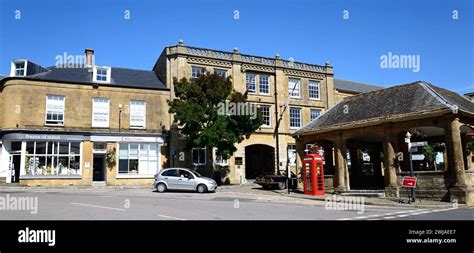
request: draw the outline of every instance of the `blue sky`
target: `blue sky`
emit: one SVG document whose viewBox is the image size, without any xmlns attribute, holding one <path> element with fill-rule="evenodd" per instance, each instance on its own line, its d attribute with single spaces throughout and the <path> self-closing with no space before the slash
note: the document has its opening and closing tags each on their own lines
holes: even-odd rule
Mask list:
<svg viewBox="0 0 474 253">
<path fill-rule="evenodd" d="M 296 61 L 321 64 L 329 60 L 333 64 L 336 78 L 388 86 L 422 80 L 462 93 L 474 91 L 474 77 L 473 0 L 451 0 L 447 1 L 431 0 L 410 1 L 370 0 L 306 0 L 302 1 L 278 0 L 263 0 L 151 1 L 99 1 L 26 0 L 18 1 L 0 0 L 0 74 L 8 74 L 11 59 L 26 58 L 44 66 L 54 65 L 56 56 L 65 53 L 74 55 L 83 54 L 85 47 L 95 48 L 96 63 L 102 65 L 150 70 L 164 47 L 175 44 L 182 38 L 186 45 L 230 51 L 237 46 L 241 53 L 272 57 L 278 52 L 284 59 L 292 58 Z M 380 67 L 381 57 L 390 52 L 394 55 L 418 55 L 420 59 L 420 72 L 415 72 L 411 69 L 385 69 Z M 130 10 L 130 20 L 123 19 L 125 10 Z M 15 19 L 16 10 L 21 11 L 21 19 Z M 343 19 L 345 9 L 349 12 L 349 19 Z M 458 19 L 453 19 L 453 10 L 458 12 Z M 234 19 L 236 9 L 239 13 L 239 19 Z"/>
</svg>

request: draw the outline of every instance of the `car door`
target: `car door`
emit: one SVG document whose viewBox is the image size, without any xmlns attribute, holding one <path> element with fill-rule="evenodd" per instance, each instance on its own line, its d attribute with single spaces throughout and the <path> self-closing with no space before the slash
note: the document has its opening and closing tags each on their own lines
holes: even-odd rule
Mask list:
<svg viewBox="0 0 474 253">
<path fill-rule="evenodd" d="M 196 188 L 196 179 L 194 175 L 188 171 L 186 170 L 181 170 L 179 171 L 180 177 L 178 178 L 178 182 L 182 188 L 182 189 L 189 190 L 195 190 Z"/>
<path fill-rule="evenodd" d="M 178 183 L 179 175 L 179 174 L 177 169 L 171 169 L 166 171 L 161 175 L 164 182 L 165 181 L 167 183 L 168 187 L 168 189 L 180 189 L 180 187 Z"/>
</svg>

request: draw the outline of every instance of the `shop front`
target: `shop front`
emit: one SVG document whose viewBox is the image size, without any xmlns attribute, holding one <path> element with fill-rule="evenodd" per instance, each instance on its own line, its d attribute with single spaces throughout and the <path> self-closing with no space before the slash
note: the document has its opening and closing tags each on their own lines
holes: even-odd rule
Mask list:
<svg viewBox="0 0 474 253">
<path fill-rule="evenodd" d="M 27 186 L 90 186 L 94 182 L 101 182 L 105 185 L 151 185 L 155 174 L 161 169 L 161 147 L 165 141 L 159 136 L 131 136 L 115 135 L 103 136 L 87 134 L 51 134 L 9 133 L 2 136 L 2 146 L 0 162 L 0 177 L 5 178 L 5 183 L 16 183 Z"/>
</svg>

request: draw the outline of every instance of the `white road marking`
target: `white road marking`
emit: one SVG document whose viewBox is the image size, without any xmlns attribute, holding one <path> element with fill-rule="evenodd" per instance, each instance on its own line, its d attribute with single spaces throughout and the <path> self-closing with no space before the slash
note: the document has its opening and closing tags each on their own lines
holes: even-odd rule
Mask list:
<svg viewBox="0 0 474 253">
<path fill-rule="evenodd" d="M 165 215 L 158 215 L 158 216 L 169 219 L 180 220 L 186 220 L 184 219 L 178 218 Z"/>
<path fill-rule="evenodd" d="M 117 208 L 102 206 L 88 204 L 72 202 L 70 204 L 74 205 L 78 205 L 83 206 L 99 208 L 106 209 L 121 211 L 126 211 L 126 209 Z"/>
<path fill-rule="evenodd" d="M 410 216 L 414 216 L 424 214 L 446 211 L 455 209 L 457 208 L 447 208 L 443 209 L 431 209 L 433 210 L 425 209 L 416 209 L 412 210 L 395 212 L 391 213 L 386 213 L 355 217 L 338 219 L 339 220 L 359 220 L 363 219 L 372 220 L 391 219 L 398 218 L 402 218 Z M 366 219 L 369 218 L 371 219 Z"/>
</svg>

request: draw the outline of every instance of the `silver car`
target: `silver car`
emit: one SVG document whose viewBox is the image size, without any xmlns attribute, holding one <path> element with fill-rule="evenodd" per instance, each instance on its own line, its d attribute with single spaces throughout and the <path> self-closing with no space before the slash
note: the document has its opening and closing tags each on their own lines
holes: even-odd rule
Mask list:
<svg viewBox="0 0 474 253">
<path fill-rule="evenodd" d="M 183 190 L 196 191 L 200 193 L 204 193 L 209 191 L 213 192 L 217 189 L 217 185 L 216 181 L 210 178 L 204 177 L 198 173 L 184 168 L 168 168 L 162 170 L 155 175 L 154 188 L 156 188 L 158 192 L 164 192 L 168 190 Z"/>
</svg>

